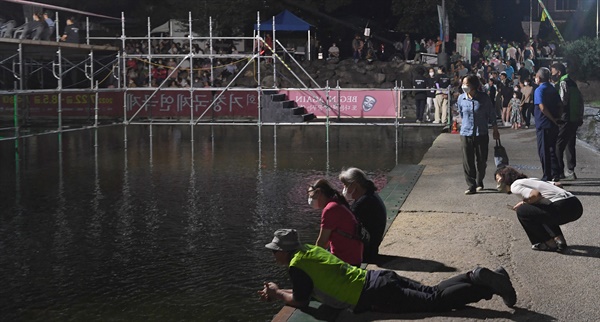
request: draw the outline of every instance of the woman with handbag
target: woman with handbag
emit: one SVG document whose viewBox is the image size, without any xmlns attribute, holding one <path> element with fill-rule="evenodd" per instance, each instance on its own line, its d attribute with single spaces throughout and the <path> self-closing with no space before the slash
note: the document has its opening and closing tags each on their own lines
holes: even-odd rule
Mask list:
<svg viewBox="0 0 600 322">
<path fill-rule="evenodd" d="M 463 166 L 465 178 L 468 188 L 465 192 L 466 195 L 474 194 L 484 188 L 483 180 L 485 176 L 487 164 L 489 139 L 488 124 L 492 123 L 493 133 L 493 138 L 497 141 L 500 137 L 496 123 L 496 113 L 489 97 L 486 93 L 480 90 L 481 84 L 477 75 L 471 74 L 462 78 L 462 89 L 463 93 L 458 97 L 457 104 L 458 112 L 462 120 L 460 135 L 463 157 Z"/>
<path fill-rule="evenodd" d="M 316 242 L 316 245 L 329 250 L 333 255 L 350 264 L 356 266 L 360 266 L 362 262 L 363 244 L 357 233 L 358 222 L 354 215 L 350 210 L 346 200 L 326 179 L 320 179 L 314 184 L 310 186 L 307 191 L 308 197 L 308 204 L 315 209 L 322 209 L 321 222 L 319 235 Z"/>
<path fill-rule="evenodd" d="M 559 226 L 579 219 L 583 212 L 582 204 L 573 194 L 561 188 L 559 183 L 555 183 L 529 178 L 524 174 L 509 166 L 497 170 L 495 176 L 498 183 L 503 189 L 503 191 L 511 193 L 523 199 L 511 209 L 516 211 L 518 219 L 525 231 L 532 245 L 532 250 L 545 251 L 556 251 L 560 252 L 565 251 L 567 244 Z"/>
</svg>

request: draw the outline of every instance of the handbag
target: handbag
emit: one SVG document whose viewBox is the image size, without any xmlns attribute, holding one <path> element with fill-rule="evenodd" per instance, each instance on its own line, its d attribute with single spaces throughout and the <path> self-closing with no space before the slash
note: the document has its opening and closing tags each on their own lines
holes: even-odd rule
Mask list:
<svg viewBox="0 0 600 322">
<path fill-rule="evenodd" d="M 497 168 L 499 168 L 504 167 L 509 165 L 509 159 L 506 150 L 501 144 L 500 139 L 496 139 L 496 145 L 494 148 L 494 160 Z"/>
</svg>

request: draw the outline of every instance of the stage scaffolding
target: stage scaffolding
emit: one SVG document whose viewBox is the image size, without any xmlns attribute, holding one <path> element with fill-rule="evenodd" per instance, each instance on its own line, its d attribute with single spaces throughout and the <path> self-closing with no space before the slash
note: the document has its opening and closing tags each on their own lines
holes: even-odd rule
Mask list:
<svg viewBox="0 0 600 322">
<path fill-rule="evenodd" d="M 85 44 L 72 44 L 59 42 L 58 29 L 56 33 L 56 41 L 9 39 L 0 39 L 0 49 L 3 55 L 0 64 L 2 70 L 14 76 L 14 90 L 0 91 L 0 97 L 12 96 L 14 117 L 12 126 L 0 127 L 0 140 L 9 140 L 44 134 L 94 128 L 105 125 L 100 122 L 98 112 L 98 95 L 105 92 L 121 93 L 123 97 L 123 113 L 118 123 L 125 127 L 123 140 L 127 141 L 127 125 L 190 125 L 193 140 L 193 132 L 194 126 L 202 125 L 217 126 L 257 126 L 261 142 L 261 126 L 266 125 L 273 126 L 275 137 L 278 126 L 297 125 L 326 126 L 328 134 L 330 125 L 351 126 L 396 126 L 396 156 L 404 127 L 415 125 L 403 123 L 402 92 L 407 90 L 397 84 L 391 89 L 398 98 L 396 115 L 392 122 L 368 122 L 330 123 L 331 95 L 342 90 L 338 85 L 332 89 L 327 83 L 324 87 L 317 83 L 294 56 L 276 37 L 275 16 L 272 29 L 273 49 L 260 36 L 260 13 L 257 13 L 257 29 L 252 37 L 225 37 L 213 35 L 212 17 L 209 18 L 209 37 L 194 36 L 191 11 L 188 15 L 188 34 L 184 37 L 155 37 L 151 35 L 151 20 L 147 18 L 147 35 L 143 37 L 127 37 L 125 27 L 125 15 L 121 13 L 121 37 L 90 37 L 90 19 L 86 19 Z M 189 92 L 190 111 L 189 120 L 180 121 L 153 119 L 142 120 L 138 116 L 157 93 L 175 90 L 164 86 L 171 75 L 185 63 L 189 63 L 191 74 L 193 75 L 195 59 L 210 59 L 210 77 L 214 80 L 214 60 L 220 57 L 247 61 L 226 86 L 205 88 L 195 87 L 192 76 L 189 88 L 177 88 Z M 265 92 L 277 90 L 278 65 L 290 73 L 300 86 L 296 88 L 307 92 L 326 112 L 326 120 L 315 123 L 268 123 L 261 120 L 261 100 Z M 245 91 L 256 91 L 258 111 L 256 122 L 227 121 L 223 122 L 208 121 L 203 118 L 225 92 Z M 28 121 L 28 109 L 26 96 L 34 94 L 57 94 L 56 128 L 35 133 L 22 132 L 20 128 L 24 121 Z M 171 69 L 166 79 L 156 87 L 130 88 L 127 83 L 127 60 L 135 59 L 148 65 L 148 84 L 152 84 L 152 60 L 159 58 L 175 58 L 180 60 L 176 67 Z M 64 127 L 62 104 L 64 95 L 75 93 L 87 95 L 94 100 L 93 116 L 90 112 L 87 122 Z M 25 79 L 39 70 L 50 70 L 57 83 L 56 89 L 28 89 Z M 181 54 L 153 54 L 154 42 L 163 40 L 188 42 L 189 52 Z M 214 50 L 216 41 L 252 41 L 252 52 L 225 54 L 219 53 Z M 204 91 L 217 93 L 211 103 L 199 114 L 194 114 L 194 93 Z M 127 95 L 140 90 L 152 91 L 130 117 L 127 112 Z M 255 69 L 256 87 L 252 88 L 234 87 L 235 79 L 251 66 Z M 74 71 L 81 71 L 85 76 L 84 82 L 89 84 L 84 88 L 68 88 L 64 86 L 65 78 Z M 272 69 L 273 86 L 268 88 L 262 87 L 261 62 L 270 61 Z M 127 41 L 147 42 L 149 53 L 131 54 L 126 52 Z M 208 43 L 208 52 L 201 54 L 192 52 L 193 45 L 199 42 Z M 304 75 L 308 82 L 303 81 L 287 63 L 283 56 L 287 57 Z M 109 79 L 114 83 L 114 88 L 100 88 L 99 84 Z M 261 47 L 271 51 L 270 56 L 261 56 Z M 316 91 L 326 91 L 326 99 L 315 95 Z M 57 11 L 56 16 L 57 27 L 59 22 Z M 327 136 L 327 145 L 329 151 L 329 136 Z"/>
</svg>

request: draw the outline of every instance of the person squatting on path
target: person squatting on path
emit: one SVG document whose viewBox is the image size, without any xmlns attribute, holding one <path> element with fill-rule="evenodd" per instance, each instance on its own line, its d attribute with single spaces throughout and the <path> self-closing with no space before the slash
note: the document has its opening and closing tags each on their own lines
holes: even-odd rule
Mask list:
<svg viewBox="0 0 600 322">
<path fill-rule="evenodd" d="M 496 115 L 495 110 L 488 95 L 478 89 L 481 85 L 479 79 L 476 75 L 471 74 L 462 79 L 462 87 L 463 93 L 458 97 L 457 104 L 459 114 L 462 120 L 460 134 L 463 157 L 463 166 L 465 178 L 468 188 L 465 192 L 467 195 L 476 193 L 484 188 L 483 180 L 485 175 L 487 165 L 489 141 L 488 124 L 492 124 L 493 134 L 493 138 L 496 140 L 500 138 L 496 121 Z"/>
<path fill-rule="evenodd" d="M 516 294 L 507 272 L 501 267 L 494 271 L 481 267 L 445 280 L 434 286 L 427 286 L 400 276 L 393 271 L 385 270 L 366 270 L 349 265 L 320 247 L 312 245 L 300 243 L 296 229 L 281 229 L 276 231 L 272 242 L 264 246 L 272 250 L 277 264 L 287 267 L 292 284 L 292 289 L 280 289 L 278 285 L 272 282 L 264 282 L 263 289 L 258 291 L 259 299 L 265 301 L 281 300 L 287 305 L 302 308 L 307 306 L 312 296 L 328 306 L 340 309 L 350 309 L 357 313 L 368 311 L 374 311 L 395 313 L 418 312 L 441 312 L 462 308 L 468 304 L 491 299 L 494 294 L 501 296 L 508 307 L 513 307 L 516 302 Z"/>
<path fill-rule="evenodd" d="M 570 78 L 566 71 L 565 65 L 561 63 L 554 63 L 551 67 L 552 78 L 559 93 L 563 107 L 561 117 L 562 124 L 559 125 L 556 151 L 558 160 L 559 173 L 560 179 L 574 180 L 578 179 L 575 173 L 576 161 L 576 139 L 577 129 L 583 124 L 584 104 L 582 96 L 575 81 Z M 564 159 L 565 155 L 567 160 L 567 171 L 565 171 L 565 164 Z"/>
<path fill-rule="evenodd" d="M 352 265 L 360 266 L 362 262 L 363 244 L 359 237 L 356 236 L 358 222 L 355 216 L 351 211 L 345 198 L 325 179 L 320 179 L 313 185 L 309 186 L 307 191 L 308 197 L 308 204 L 315 209 L 322 209 L 321 218 L 320 230 L 316 245 L 329 250 L 336 256 Z"/>
<path fill-rule="evenodd" d="M 557 90 L 549 83 L 551 74 L 549 68 L 541 67 L 535 76 L 536 82 L 540 86 L 535 90 L 534 97 L 534 112 L 538 152 L 542 167 L 543 173 L 542 180 L 547 181 L 551 180 L 560 181 L 560 176 L 559 163 L 556 151 L 556 146 L 559 129 L 559 123 L 563 122 L 559 120 L 560 114 L 560 108 L 561 100 Z"/>
<path fill-rule="evenodd" d="M 552 251 L 564 251 L 568 245 L 559 226 L 577 220 L 582 216 L 583 210 L 582 204 L 577 197 L 553 183 L 536 179 L 530 179 L 524 174 L 511 167 L 507 166 L 497 170 L 495 176 L 501 190 L 523 199 L 511 209 L 516 211 L 517 217 L 531 242 L 533 250 Z"/>
<path fill-rule="evenodd" d="M 369 233 L 369 241 L 364 245 L 363 258 L 363 262 L 372 262 L 378 257 L 379 251 L 379 247 L 383 239 L 387 220 L 385 205 L 379 196 L 376 192 L 377 189 L 372 180 L 368 179 L 365 173 L 361 170 L 357 168 L 352 167 L 342 171 L 339 175 L 339 179 L 343 184 L 343 195 L 349 201 L 353 201 L 350 208 L 353 213 Z"/>
</svg>

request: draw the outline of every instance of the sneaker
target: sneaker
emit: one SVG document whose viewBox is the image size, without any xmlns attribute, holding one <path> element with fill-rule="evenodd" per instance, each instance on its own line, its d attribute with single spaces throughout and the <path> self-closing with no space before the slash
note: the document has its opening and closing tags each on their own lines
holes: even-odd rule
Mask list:
<svg viewBox="0 0 600 322">
<path fill-rule="evenodd" d="M 484 188 L 482 184 L 480 187 L 479 185 L 476 189 L 476 192 L 479 192 L 483 190 Z"/>
<path fill-rule="evenodd" d="M 469 189 L 465 191 L 464 194 L 467 195 L 471 195 L 476 193 L 476 190 Z"/>
<path fill-rule="evenodd" d="M 566 180 L 576 180 L 577 178 L 577 177 L 574 171 L 567 171 L 565 174 L 563 179 Z"/>
<path fill-rule="evenodd" d="M 421 123 L 422 121 L 417 119 L 416 122 L 417 123 Z"/>
<path fill-rule="evenodd" d="M 431 123 L 435 124 L 439 124 L 441 122 L 439 121 L 434 121 Z"/>
<path fill-rule="evenodd" d="M 488 287 L 496 294 L 501 296 L 504 302 L 507 306 L 512 308 L 516 303 L 517 298 L 515 289 L 513 287 L 507 272 L 501 267 L 495 271 L 492 271 L 483 267 L 479 267 L 472 271 L 472 279 L 474 284 Z"/>
</svg>

